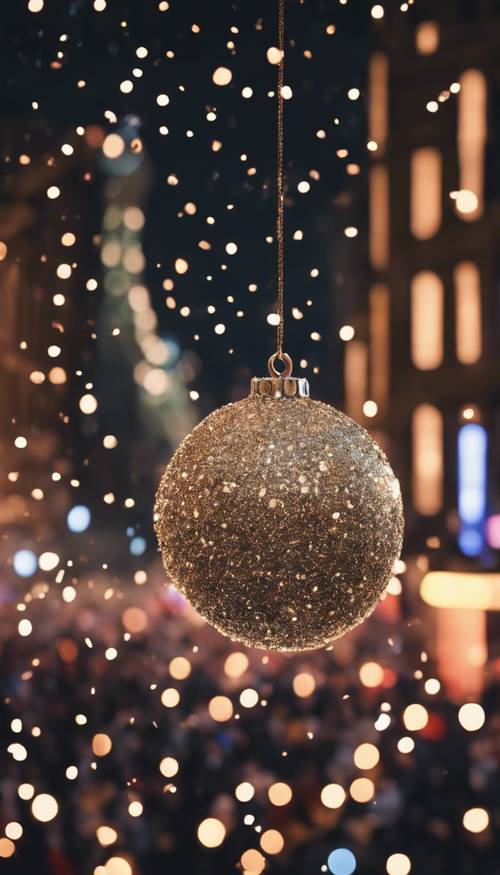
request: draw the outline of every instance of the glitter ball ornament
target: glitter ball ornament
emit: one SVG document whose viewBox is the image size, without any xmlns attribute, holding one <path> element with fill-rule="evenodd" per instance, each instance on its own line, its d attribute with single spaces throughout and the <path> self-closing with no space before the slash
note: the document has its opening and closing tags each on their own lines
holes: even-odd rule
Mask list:
<svg viewBox="0 0 500 875">
<path fill-rule="evenodd" d="M 214 411 L 186 437 L 167 466 L 157 494 L 156 527 L 167 574 L 200 614 L 223 634 L 249 645 L 284 652 L 324 647 L 369 616 L 387 585 L 401 549 L 403 522 L 400 487 L 383 452 L 364 429 L 333 407 L 308 398 L 307 380 L 277 375 L 271 368 L 272 378 L 253 378 L 251 396 Z"/>
</svg>

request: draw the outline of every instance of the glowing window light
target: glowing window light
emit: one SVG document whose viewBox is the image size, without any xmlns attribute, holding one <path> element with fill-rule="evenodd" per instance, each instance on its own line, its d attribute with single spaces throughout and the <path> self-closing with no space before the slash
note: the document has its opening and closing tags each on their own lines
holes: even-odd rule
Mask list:
<svg viewBox="0 0 500 875">
<path fill-rule="evenodd" d="M 481 288 L 479 268 L 473 262 L 462 262 L 456 266 L 454 273 L 455 294 L 456 344 L 456 354 L 459 361 L 464 364 L 473 364 L 480 359 L 482 351 L 481 302 Z"/>
<path fill-rule="evenodd" d="M 488 439 L 486 431 L 482 426 L 476 423 L 469 423 L 461 427 L 458 436 L 458 511 L 462 526 L 458 539 L 458 543 L 461 550 L 466 556 L 476 556 L 480 554 L 484 546 L 485 541 L 484 530 L 484 522 L 486 510 L 487 488 L 487 461 Z"/>
<path fill-rule="evenodd" d="M 485 76 L 480 70 L 470 69 L 463 73 L 460 79 L 460 89 L 458 103 L 458 150 L 460 177 L 460 188 L 474 193 L 478 200 L 477 208 L 471 212 L 459 212 L 460 217 L 466 220 L 474 220 L 483 212 L 484 175 L 484 157 L 487 132 L 487 122 L 486 118 L 487 104 L 487 85 Z"/>
<path fill-rule="evenodd" d="M 17 575 L 21 577 L 29 577 L 33 575 L 37 569 L 37 557 L 31 550 L 23 549 L 16 552 L 13 557 L 13 567 Z"/>
<path fill-rule="evenodd" d="M 383 153 L 388 133 L 389 122 L 388 117 L 388 89 L 389 65 L 387 56 L 381 52 L 377 52 L 371 56 L 369 63 L 369 104 L 368 111 L 369 117 L 368 121 L 369 133 L 368 140 L 377 143 L 379 154 Z"/>
<path fill-rule="evenodd" d="M 442 176 L 442 164 L 440 151 L 434 148 L 424 147 L 412 152 L 410 163 L 410 176 L 411 180 L 410 199 L 410 228 L 413 235 L 420 240 L 430 239 L 439 229 L 442 217 L 441 198 Z"/>
<path fill-rule="evenodd" d="M 377 270 L 384 270 L 387 266 L 389 255 L 389 242 L 390 238 L 389 229 L 390 216 L 389 211 L 389 178 L 387 168 L 382 164 L 375 164 L 370 171 L 370 209 L 369 232 L 369 248 L 371 265 Z"/>
<path fill-rule="evenodd" d="M 371 289 L 369 302 L 370 310 L 370 363 L 371 395 L 377 404 L 379 411 L 383 412 L 387 405 L 389 393 L 390 341 L 390 298 L 388 288 L 384 285 L 378 284 Z"/>
<path fill-rule="evenodd" d="M 351 875 L 355 870 L 357 865 L 355 856 L 349 849 L 343 848 L 337 848 L 329 854 L 327 862 L 329 871 L 334 875 Z"/>
<path fill-rule="evenodd" d="M 438 22 L 432 21 L 423 21 L 417 27 L 415 33 L 415 46 L 418 54 L 425 55 L 433 54 L 439 48 L 440 34 Z"/>
<path fill-rule="evenodd" d="M 441 412 L 432 405 L 422 404 L 416 408 L 413 415 L 412 434 L 413 458 L 413 473 L 412 484 L 413 500 L 416 510 L 423 515 L 432 516 L 440 510 L 442 505 L 443 479 L 443 422 Z"/>
<path fill-rule="evenodd" d="M 70 531 L 77 533 L 84 532 L 90 524 L 91 518 L 90 510 L 85 505 L 76 505 L 67 513 L 67 525 Z"/>
<path fill-rule="evenodd" d="M 420 370 L 431 370 L 438 367 L 443 361 L 444 295 L 443 284 L 438 275 L 430 271 L 421 271 L 414 276 L 411 283 L 411 351 L 413 364 Z"/>
<path fill-rule="evenodd" d="M 350 417 L 361 419 L 362 415 L 362 408 L 367 395 L 367 386 L 368 352 L 367 346 L 363 341 L 353 340 L 346 345 L 345 350 L 344 378 L 345 380 L 345 401 L 346 411 Z"/>
<path fill-rule="evenodd" d="M 420 596 L 425 603 L 433 607 L 442 608 L 451 608 L 469 610 L 500 610 L 500 574 L 453 572 L 430 572 L 423 577 L 420 587 Z"/>
</svg>

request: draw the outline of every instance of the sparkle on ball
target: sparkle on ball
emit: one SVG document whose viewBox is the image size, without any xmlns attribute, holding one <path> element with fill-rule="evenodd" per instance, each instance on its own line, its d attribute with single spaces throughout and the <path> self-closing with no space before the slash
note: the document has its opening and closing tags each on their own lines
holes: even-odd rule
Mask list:
<svg viewBox="0 0 500 875">
<path fill-rule="evenodd" d="M 205 619 L 226 635 L 249 645 L 279 650 L 303 650 L 325 646 L 370 615 L 391 579 L 392 567 L 400 552 L 403 522 L 399 486 L 386 459 L 366 431 L 332 407 L 306 398 L 253 396 L 215 411 L 187 436 L 168 465 L 159 488 L 156 506 L 156 526 L 167 574 Z M 259 696 L 248 706 L 246 690 L 240 704 L 254 708 Z M 384 671 L 377 665 L 375 686 L 381 684 L 377 674 Z"/>
</svg>

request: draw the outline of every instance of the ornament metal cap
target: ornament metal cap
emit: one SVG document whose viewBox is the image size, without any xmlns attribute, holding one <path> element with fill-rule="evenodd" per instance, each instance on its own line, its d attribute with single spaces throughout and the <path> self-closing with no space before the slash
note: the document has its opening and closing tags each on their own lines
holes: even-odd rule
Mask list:
<svg viewBox="0 0 500 875">
<path fill-rule="evenodd" d="M 291 357 L 287 353 L 275 352 L 268 360 L 269 377 L 253 377 L 251 381 L 250 395 L 265 398 L 285 398 L 289 399 L 309 397 L 309 384 L 306 378 L 291 377 L 293 365 Z M 277 370 L 276 361 L 281 361 L 284 366 L 282 370 Z"/>
</svg>

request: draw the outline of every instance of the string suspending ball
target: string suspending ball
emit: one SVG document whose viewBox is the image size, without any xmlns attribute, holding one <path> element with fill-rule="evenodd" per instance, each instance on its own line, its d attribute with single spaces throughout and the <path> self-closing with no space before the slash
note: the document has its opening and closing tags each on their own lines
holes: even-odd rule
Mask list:
<svg viewBox="0 0 500 875">
<path fill-rule="evenodd" d="M 401 549 L 403 522 L 400 488 L 387 459 L 367 431 L 332 406 L 310 399 L 306 379 L 291 377 L 291 361 L 286 354 L 276 354 L 270 358 L 270 378 L 253 378 L 249 397 L 215 410 L 184 439 L 166 468 L 157 493 L 155 523 L 165 568 L 170 579 L 202 616 L 224 635 L 251 646 L 283 651 L 301 651 L 327 645 L 369 616 L 384 592 Z M 277 357 L 287 363 L 284 374 L 275 369 Z"/>
</svg>

